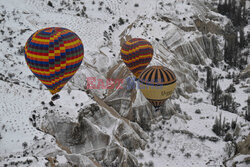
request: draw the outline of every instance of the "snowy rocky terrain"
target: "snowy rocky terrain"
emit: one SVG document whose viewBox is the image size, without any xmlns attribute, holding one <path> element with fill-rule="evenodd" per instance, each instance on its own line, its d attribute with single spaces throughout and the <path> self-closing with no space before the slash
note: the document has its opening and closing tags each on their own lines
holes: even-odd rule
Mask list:
<svg viewBox="0 0 250 167">
<path fill-rule="evenodd" d="M 250 91 L 250 55 L 248 54 L 248 66 L 244 66 L 244 71 L 228 66 L 224 61 L 224 53 L 225 37 L 233 31 L 233 25 L 229 19 L 211 10 L 211 5 L 205 5 L 203 0 L 103 0 L 99 1 L 89 0 L 84 1 L 76 0 L 0 0 L 0 166 L 30 166 L 37 167 L 50 166 L 69 167 L 73 166 L 88 167 L 135 167 L 139 166 L 152 167 L 177 167 L 234 166 L 247 167 L 250 163 L 250 122 L 245 119 L 245 114 L 248 109 L 247 102 Z M 84 45 L 84 60 L 79 70 L 60 93 L 60 99 L 51 103 L 51 94 L 31 72 L 26 64 L 24 56 L 24 46 L 29 36 L 38 29 L 55 26 L 68 28 L 78 34 Z M 150 64 L 167 66 L 174 71 L 177 77 L 177 87 L 172 98 L 166 102 L 159 112 L 155 112 L 151 106 L 138 89 L 127 90 L 127 79 L 132 76 L 121 60 L 120 53 L 121 45 L 127 40 L 136 37 L 144 38 L 151 42 L 154 48 L 154 57 Z M 221 95 L 230 94 L 236 107 L 227 110 L 215 105 L 212 101 L 212 90 L 206 86 L 207 71 L 209 65 L 213 76 L 218 76 L 218 84 L 222 90 Z M 123 89 L 108 89 L 86 90 L 87 77 L 95 77 L 99 79 L 126 79 L 122 85 Z M 217 135 L 212 130 L 216 120 L 222 122 L 225 134 Z M 249 25 L 244 28 L 246 36 L 250 29 Z M 212 64 L 215 59 L 219 62 L 216 66 Z"/>
</svg>

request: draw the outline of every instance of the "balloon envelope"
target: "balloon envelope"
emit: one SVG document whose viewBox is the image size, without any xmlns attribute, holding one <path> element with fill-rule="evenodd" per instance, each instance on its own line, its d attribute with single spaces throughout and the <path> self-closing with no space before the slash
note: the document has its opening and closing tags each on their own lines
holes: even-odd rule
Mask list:
<svg viewBox="0 0 250 167">
<path fill-rule="evenodd" d="M 121 49 L 121 57 L 126 65 L 135 76 L 137 78 L 138 78 L 140 74 L 147 66 L 150 62 L 153 56 L 153 48 L 152 46 L 147 40 L 139 38 L 133 38 L 133 39 L 126 41 L 125 45 L 124 43 Z"/>
<path fill-rule="evenodd" d="M 165 67 L 161 66 L 151 66 L 146 69 L 140 74 L 139 79 L 139 83 L 140 89 L 143 94 L 149 101 L 154 107 L 159 108 L 166 100 L 170 98 L 176 86 L 176 77 L 174 73 L 169 69 Z"/>
<path fill-rule="evenodd" d="M 81 63 L 84 56 L 84 48 L 82 43 L 79 37 L 73 32 L 65 28 L 55 27 L 50 27 L 39 30 L 30 36 L 26 43 L 25 48 L 25 58 L 29 68 L 33 73 L 48 89 L 52 94 L 59 92 L 63 87 L 77 71 Z"/>
</svg>

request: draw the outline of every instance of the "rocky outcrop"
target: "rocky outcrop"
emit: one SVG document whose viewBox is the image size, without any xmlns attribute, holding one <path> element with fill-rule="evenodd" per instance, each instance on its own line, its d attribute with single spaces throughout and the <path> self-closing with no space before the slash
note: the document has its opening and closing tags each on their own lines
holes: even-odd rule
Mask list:
<svg viewBox="0 0 250 167">
<path fill-rule="evenodd" d="M 224 17 L 209 10 L 204 4 L 199 1 L 190 1 L 189 5 L 196 6 L 191 10 L 195 10 L 194 15 L 189 18 L 180 18 L 175 15 L 181 10 L 173 12 L 169 9 L 177 10 L 173 4 L 162 1 L 158 1 L 157 8 L 156 17 L 140 16 L 120 34 L 120 46 L 127 39 L 139 36 L 146 36 L 147 39 L 151 41 L 154 48 L 154 56 L 149 66 L 152 65 L 160 65 L 167 66 L 174 71 L 177 77 L 177 86 L 172 98 L 176 98 L 182 96 L 189 99 L 188 93 L 197 92 L 196 82 L 198 78 L 197 74 L 192 67 L 192 65 L 208 65 L 212 62 L 207 59 L 215 59 L 219 61 L 223 60 L 223 46 L 221 46 L 222 41 L 218 37 L 223 35 L 230 23 L 230 21 Z M 131 74 L 124 64 L 120 62 L 108 71 L 107 76 L 113 79 L 124 79 L 124 83 L 122 85 L 123 89 L 115 89 L 109 90 L 107 95 L 104 99 L 105 103 L 111 106 L 123 117 L 137 123 L 145 130 L 149 130 L 151 125 L 155 118 L 172 116 L 170 115 L 174 113 L 175 107 L 170 101 L 161 109 L 161 112 L 155 112 L 152 106 L 136 88 L 129 88 L 133 85 L 137 84 L 132 82 L 129 77 L 133 78 Z M 159 33 L 153 33 L 152 29 L 157 32 Z"/>
<path fill-rule="evenodd" d="M 236 155 L 230 159 L 225 162 L 226 166 L 239 167 L 249 166 L 250 162 L 250 133 L 246 138 L 246 139 L 242 141 L 237 144 Z"/>
<path fill-rule="evenodd" d="M 99 104 L 92 104 L 78 111 L 79 112 L 78 119 L 76 122 L 71 119 L 62 117 L 57 115 L 59 113 L 48 113 L 44 115 L 43 119 L 39 121 L 41 126 L 40 128 L 47 133 L 53 135 L 56 139 L 58 144 L 62 148 L 67 151 L 69 155 L 74 154 L 84 155 L 102 166 L 138 166 L 138 163 L 135 157 L 129 152 L 135 150 L 139 148 L 143 150 L 146 144 L 147 136 L 140 126 L 135 123 L 131 123 L 120 116 L 115 110 L 111 110 L 105 103 L 98 99 Z M 79 157 L 77 161 L 82 161 Z"/>
<path fill-rule="evenodd" d="M 241 142 L 238 143 L 238 152 L 241 154 L 247 155 L 248 153 L 250 156 L 250 133 L 245 140 Z"/>
<path fill-rule="evenodd" d="M 86 156 L 85 156 L 78 154 L 67 154 L 65 155 L 57 156 L 53 157 L 49 157 L 48 160 L 51 166 L 56 165 L 54 166 L 61 167 L 76 167 L 74 166 L 83 167 L 100 167 L 101 165 L 95 161 L 90 159 Z M 63 157 L 64 162 L 62 161 L 61 163 L 60 161 Z"/>
<path fill-rule="evenodd" d="M 197 37 L 197 38 L 186 43 L 178 46 L 174 49 L 174 54 L 178 55 L 184 58 L 184 62 L 185 61 L 189 63 L 198 65 L 200 64 L 205 65 L 206 63 L 206 58 L 210 58 L 211 59 L 215 57 L 219 60 L 221 60 L 223 59 L 222 52 L 219 48 L 218 41 L 214 35 L 202 35 L 204 36 Z"/>
<path fill-rule="evenodd" d="M 243 70 L 240 74 L 240 78 L 250 78 L 250 65 L 248 65 L 245 70 Z"/>
<path fill-rule="evenodd" d="M 222 28 L 219 24 L 215 24 L 214 20 L 215 21 L 219 21 L 220 20 L 216 20 L 219 18 L 212 15 L 208 15 L 210 16 L 206 16 L 211 18 L 211 20 L 207 22 L 203 21 L 198 17 L 197 16 L 194 20 L 194 22 L 196 26 L 199 31 L 205 34 L 210 33 L 219 35 L 223 35 L 224 34 L 224 30 Z"/>
<path fill-rule="evenodd" d="M 153 107 L 146 99 L 142 94 L 137 86 L 138 85 L 137 81 L 134 80 L 132 76 L 131 76 L 125 79 L 123 84 L 120 86 L 124 89 L 118 89 L 114 91 L 104 99 L 105 103 L 106 103 L 110 106 L 111 106 L 123 117 L 129 120 L 137 123 L 145 130 L 150 130 L 150 125 L 155 121 L 153 120 L 159 117 L 164 117 L 164 118 L 172 115 L 174 111 L 174 107 L 170 101 L 167 101 L 167 104 L 161 107 L 159 112 L 155 112 L 155 111 Z M 117 68 L 127 68 L 123 66 L 125 65 L 121 65 Z M 121 74 L 114 73 L 112 76 L 114 75 L 114 77 L 118 75 L 119 76 Z M 122 66 L 124 67 L 119 67 Z"/>
</svg>

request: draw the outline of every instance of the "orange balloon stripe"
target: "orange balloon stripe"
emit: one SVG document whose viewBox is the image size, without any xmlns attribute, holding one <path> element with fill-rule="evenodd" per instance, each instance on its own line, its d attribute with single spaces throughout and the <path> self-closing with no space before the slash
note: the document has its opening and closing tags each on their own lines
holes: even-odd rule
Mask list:
<svg viewBox="0 0 250 167">
<path fill-rule="evenodd" d="M 137 52 L 142 49 L 146 49 L 151 48 L 152 50 L 152 46 L 147 44 L 143 45 L 141 45 L 137 47 L 134 49 L 130 49 L 130 51 L 127 51 L 123 49 L 122 48 L 121 53 L 122 53 L 126 55 L 131 54 Z"/>
<path fill-rule="evenodd" d="M 149 64 L 147 63 L 142 63 L 144 64 L 140 64 L 136 66 L 128 68 L 131 70 L 133 70 L 139 67 L 146 66 Z"/>
<path fill-rule="evenodd" d="M 141 59 L 150 58 L 152 58 L 152 55 L 150 54 L 146 55 L 140 56 L 139 57 L 133 58 L 129 60 L 124 60 L 124 62 L 129 64 L 130 63 L 136 62 L 137 61 Z"/>
</svg>

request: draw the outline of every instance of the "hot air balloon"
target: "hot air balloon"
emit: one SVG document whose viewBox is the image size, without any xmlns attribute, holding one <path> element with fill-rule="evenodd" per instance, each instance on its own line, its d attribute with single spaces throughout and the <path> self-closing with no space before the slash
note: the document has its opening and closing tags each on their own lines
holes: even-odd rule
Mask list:
<svg viewBox="0 0 250 167">
<path fill-rule="evenodd" d="M 48 28 L 40 29 L 30 36 L 26 43 L 25 48 L 25 58 L 29 68 L 33 73 L 48 89 L 52 95 L 60 91 L 63 87 L 77 71 L 81 63 L 84 56 L 84 48 L 82 43 L 79 37 L 73 32 L 65 28 L 57 27 L 50 27 Z"/>
<path fill-rule="evenodd" d="M 165 67 L 161 66 L 151 66 L 146 69 L 140 74 L 139 79 L 139 86 L 141 91 L 148 101 L 158 110 L 161 105 L 168 99 L 170 98 L 176 86 L 176 77 L 174 73 L 169 69 Z"/>
<path fill-rule="evenodd" d="M 136 78 L 138 78 L 140 74 L 147 66 L 150 62 L 153 56 L 153 48 L 152 46 L 147 40 L 139 38 L 133 38 L 133 39 L 126 41 L 123 45 L 121 49 L 121 57 L 126 65 Z"/>
</svg>

